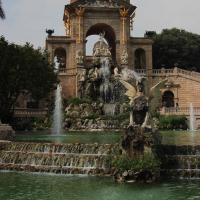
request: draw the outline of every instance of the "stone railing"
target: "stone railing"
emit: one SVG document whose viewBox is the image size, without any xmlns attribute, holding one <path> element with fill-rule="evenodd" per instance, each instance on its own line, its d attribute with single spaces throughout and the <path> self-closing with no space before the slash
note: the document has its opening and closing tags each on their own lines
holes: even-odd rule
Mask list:
<svg viewBox="0 0 200 200">
<path fill-rule="evenodd" d="M 46 109 L 34 109 L 20 108 L 16 108 L 14 111 L 14 116 L 17 117 L 43 117 L 47 115 L 48 110 Z"/>
<path fill-rule="evenodd" d="M 164 107 L 160 110 L 160 114 L 167 115 L 188 115 L 186 116 L 190 115 L 190 108 L 188 107 L 181 107 L 177 108 L 173 107 L 168 108 Z M 200 107 L 194 107 L 193 109 L 194 115 L 198 116 L 199 114 L 200 116 Z"/>
<path fill-rule="evenodd" d="M 176 76 L 181 75 L 185 77 L 190 78 L 195 80 L 200 81 L 200 73 L 192 71 L 190 71 L 182 69 L 176 67 L 172 69 L 167 69 L 163 68 L 159 69 L 152 69 L 150 73 L 149 74 L 153 73 L 152 74 L 152 76 Z M 136 71 L 139 75 L 144 76 L 146 76 L 147 72 L 147 70 L 145 69 L 137 69 Z"/>
</svg>

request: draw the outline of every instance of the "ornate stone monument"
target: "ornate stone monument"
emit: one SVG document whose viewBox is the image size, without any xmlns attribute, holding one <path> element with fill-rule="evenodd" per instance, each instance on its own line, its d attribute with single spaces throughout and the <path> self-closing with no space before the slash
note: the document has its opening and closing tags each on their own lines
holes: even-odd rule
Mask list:
<svg viewBox="0 0 200 200">
<path fill-rule="evenodd" d="M 132 5 L 129 0 L 111 0 L 107 1 L 99 0 L 71 0 L 69 4 L 65 6 L 63 18 L 66 35 L 64 36 L 55 36 L 48 32 L 48 36 L 46 40 L 46 47 L 50 55 L 50 61 L 53 62 L 55 56 L 60 57 L 65 65 L 61 70 L 59 76 L 61 83 L 64 98 L 75 97 L 80 97 L 80 88 L 82 69 L 86 69 L 94 63 L 98 63 L 100 56 L 109 57 L 115 67 L 122 68 L 144 68 L 148 69 L 148 73 L 152 67 L 152 40 L 146 38 L 137 38 L 131 36 L 131 31 L 133 27 L 133 21 L 135 14 L 136 6 Z M 98 43 L 96 43 L 93 52 L 93 60 L 88 57 L 85 50 L 86 49 L 87 37 L 93 35 L 100 35 L 100 39 Z M 141 52 L 145 55 L 140 55 L 136 52 Z M 142 59 L 144 60 L 141 62 L 137 62 Z M 139 63 L 142 63 L 142 66 Z M 95 73 L 97 73 L 96 69 Z"/>
</svg>

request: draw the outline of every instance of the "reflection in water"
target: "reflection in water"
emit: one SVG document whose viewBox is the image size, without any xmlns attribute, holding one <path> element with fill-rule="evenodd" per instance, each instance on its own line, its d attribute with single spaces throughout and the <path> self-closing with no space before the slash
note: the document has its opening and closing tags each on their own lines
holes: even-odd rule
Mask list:
<svg viewBox="0 0 200 200">
<path fill-rule="evenodd" d="M 63 200 L 122 200 L 120 199 L 129 200 L 194 200 L 200 199 L 200 190 L 199 192 L 200 181 L 188 181 L 184 180 L 177 182 L 172 182 L 152 184 L 135 184 L 131 185 L 127 184 L 117 184 L 113 183 L 112 179 L 108 178 L 93 177 L 81 176 L 65 176 L 51 175 L 37 174 L 15 173 L 0 173 L 0 199 L 5 200 L 56 200 L 54 199 Z"/>
</svg>

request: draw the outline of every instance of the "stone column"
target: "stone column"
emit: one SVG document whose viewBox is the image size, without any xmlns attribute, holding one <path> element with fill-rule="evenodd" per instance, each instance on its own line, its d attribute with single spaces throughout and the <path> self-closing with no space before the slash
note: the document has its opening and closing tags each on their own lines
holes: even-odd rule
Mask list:
<svg viewBox="0 0 200 200">
<path fill-rule="evenodd" d="M 85 10 L 85 8 L 81 7 L 75 9 L 77 23 L 77 27 L 76 44 L 76 80 L 76 97 L 82 97 L 81 90 L 81 85 L 84 78 L 85 69 L 84 68 L 85 49 L 85 45 L 84 30 L 83 31 L 84 23 L 83 18 Z"/>
<path fill-rule="evenodd" d="M 151 65 L 153 65 L 152 60 L 152 46 L 149 46 L 146 50 L 146 54 L 145 52 L 146 56 L 146 63 L 147 77 L 149 81 L 151 87 L 152 83 L 152 70 L 153 66 Z"/>
<path fill-rule="evenodd" d="M 129 31 L 126 31 L 130 28 L 126 24 L 130 22 L 127 22 L 129 18 L 129 9 L 126 9 L 124 6 L 122 9 L 121 7 L 119 11 L 120 13 L 120 18 L 121 22 L 120 27 L 120 50 L 121 64 L 122 68 L 128 67 L 128 55 L 129 57 L 128 53 L 128 49 L 127 40 Z"/>
</svg>

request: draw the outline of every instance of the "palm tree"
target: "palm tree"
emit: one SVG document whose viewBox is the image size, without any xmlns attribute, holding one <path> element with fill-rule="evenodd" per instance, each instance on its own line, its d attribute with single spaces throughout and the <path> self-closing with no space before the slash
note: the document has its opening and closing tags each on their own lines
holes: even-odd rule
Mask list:
<svg viewBox="0 0 200 200">
<path fill-rule="evenodd" d="M 1 0 L 0 1 L 0 17 L 1 19 L 5 19 L 5 15 L 2 7 L 2 3 Z"/>
</svg>

